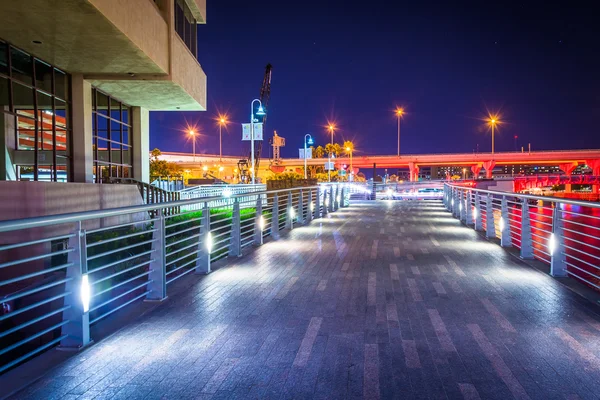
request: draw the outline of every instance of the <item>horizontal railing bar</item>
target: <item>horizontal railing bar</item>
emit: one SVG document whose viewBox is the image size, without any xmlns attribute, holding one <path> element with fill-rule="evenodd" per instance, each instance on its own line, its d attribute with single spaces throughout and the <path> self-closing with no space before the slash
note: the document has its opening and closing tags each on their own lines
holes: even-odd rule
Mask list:
<svg viewBox="0 0 600 400">
<path fill-rule="evenodd" d="M 150 292 L 149 290 L 130 300 L 110 311 L 90 321 L 90 325 L 91 325 L 113 313 L 120 310 L 122 308 L 138 300 L 143 297 L 147 296 Z"/>
<path fill-rule="evenodd" d="M 87 243 L 86 247 L 89 249 L 94 247 L 113 242 L 120 240 L 138 236 L 155 232 L 157 231 L 156 227 L 148 230 L 127 234 L 113 238 L 112 238 L 91 243 Z"/>
<path fill-rule="evenodd" d="M 156 221 L 160 218 L 151 218 L 145 219 L 141 221 L 130 222 L 99 228 L 86 231 L 86 235 L 91 235 L 113 229 L 116 229 L 128 226 L 136 225 L 140 224 L 144 224 Z"/>
<path fill-rule="evenodd" d="M 165 224 L 166 229 L 173 228 L 180 225 L 187 224 L 198 221 L 202 221 L 202 217 L 197 217 L 199 218 L 195 218 L 178 222 L 175 223 Z"/>
<path fill-rule="evenodd" d="M 563 231 L 565 231 L 580 235 L 591 238 L 597 240 L 599 240 L 600 238 L 599 238 L 596 236 L 591 235 L 581 232 L 577 231 L 564 227 L 563 226 Z"/>
<path fill-rule="evenodd" d="M 20 308 L 9 313 L 8 314 L 0 315 L 0 321 L 5 320 L 14 316 L 30 310 L 42 305 L 46 304 L 61 298 L 65 297 L 71 293 L 70 291 L 52 297 L 47 299 L 38 301 L 39 302 L 34 303 L 22 308 Z"/>
<path fill-rule="evenodd" d="M 590 225 L 585 224 L 570 220 L 566 220 L 561 218 L 561 221 L 563 221 L 566 223 L 572 224 L 585 227 L 588 228 L 597 229 L 595 230 L 600 230 L 600 227 L 597 227 Z"/>
<path fill-rule="evenodd" d="M 583 260 L 571 254 L 561 253 L 563 254 L 567 257 L 574 259 L 589 266 L 598 270 L 600 270 L 600 267 Z M 588 271 L 587 273 L 589 273 Z"/>
<path fill-rule="evenodd" d="M 599 286 L 584 278 L 568 270 L 565 272 L 570 275 L 576 278 L 577 279 L 581 280 L 594 287 L 598 289 L 600 289 L 600 286 Z M 567 262 L 564 262 L 568 265 L 577 269 L 580 269 Z"/>
<path fill-rule="evenodd" d="M 65 325 L 72 321 L 65 320 L 31 336 L 21 340 L 7 347 L 0 350 L 0 356 L 28 342 L 41 336 Z"/>
<path fill-rule="evenodd" d="M 44 243 L 51 241 L 58 240 L 62 240 L 74 237 L 76 236 L 73 234 L 68 234 L 70 235 L 65 235 L 54 237 L 49 238 L 41 239 L 25 242 L 12 244 L 8 245 L 4 245 L 0 246 L 0 252 L 3 251 L 27 246 L 32 245 Z"/>
<path fill-rule="evenodd" d="M 38 317 L 21 324 L 5 331 L 0 333 L 0 338 L 11 334 L 19 330 L 36 323 L 41 321 L 47 318 L 65 311 L 71 308 L 71 306 L 67 305 Z"/>
<path fill-rule="evenodd" d="M 92 256 L 88 256 L 88 262 L 92 260 L 107 256 L 122 251 L 141 246 L 149 244 L 153 242 L 158 241 L 158 239 L 152 239 L 139 243 L 137 243 L 123 247 L 121 247 L 102 253 L 96 254 Z"/>
<path fill-rule="evenodd" d="M 116 300 L 129 294 L 155 281 L 149 280 L 132 288 L 118 295 L 90 308 L 89 312 L 92 312 L 106 305 L 111 303 Z"/>
<path fill-rule="evenodd" d="M 168 266 L 176 263 L 182 260 L 195 255 L 196 259 L 200 250 L 198 248 L 197 250 L 198 244 L 196 243 L 192 246 L 190 246 L 180 250 L 183 251 L 188 250 L 193 247 L 196 247 L 196 251 L 191 251 L 177 258 L 167 262 L 166 263 L 165 265 Z M 173 255 L 175 254 L 170 254 Z"/>
<path fill-rule="evenodd" d="M 28 274 L 19 276 L 14 278 L 3 281 L 0 281 L 0 286 L 3 286 L 12 283 L 31 278 L 53 272 L 61 270 L 69 267 L 73 265 L 71 261 L 70 263 L 63 264 L 55 267 Z"/>
<path fill-rule="evenodd" d="M 144 261 L 126 269 L 117 272 L 107 276 L 95 281 L 91 282 L 92 287 L 93 286 L 105 281 L 106 281 L 115 277 L 131 271 L 141 267 L 147 264 L 149 264 L 155 261 L 155 259 L 149 259 L 148 261 Z"/>
<path fill-rule="evenodd" d="M 180 278 L 194 271 L 195 271 L 195 267 L 193 267 L 184 272 L 180 274 L 176 275 L 170 279 L 169 278 L 166 282 L 167 285 Z M 198 261 L 197 260 L 193 260 L 173 270 L 168 272 L 167 275 L 173 273 L 182 269 L 183 268 L 187 267 L 194 262 Z"/>
<path fill-rule="evenodd" d="M 167 244 L 164 248 L 168 248 L 176 245 L 190 240 L 200 238 L 198 237 L 202 236 L 202 233 L 199 233 L 183 238 L 172 243 Z M 167 253 L 174 251 L 178 251 L 176 250 L 172 250 Z"/>
<path fill-rule="evenodd" d="M 600 247 L 595 246 L 569 237 L 563 235 L 560 237 L 564 238 L 564 240 L 572 241 L 577 243 L 583 245 L 590 247 L 596 250 L 600 250 Z M 600 241 L 600 238 L 599 239 Z"/>
<path fill-rule="evenodd" d="M 568 214 L 580 216 L 593 219 L 600 220 L 600 217 L 589 215 L 579 213 L 564 209 L 565 210 L 560 210 L 564 213 L 568 213 Z M 563 219 L 566 221 L 570 221 L 571 220 Z"/>
<path fill-rule="evenodd" d="M 0 367 L 0 373 L 5 371 L 27 359 L 36 354 L 44 350 L 53 346 L 61 341 L 69 335 L 63 335 L 35 349 L 16 359 Z"/>
<path fill-rule="evenodd" d="M 173 232 L 169 234 L 165 235 L 165 239 L 171 238 L 171 237 L 185 233 L 191 231 L 196 230 L 200 231 L 202 229 L 202 225 L 196 225 L 198 226 L 193 226 L 185 229 Z"/>
<path fill-rule="evenodd" d="M 576 248 L 565 244 L 563 244 L 564 247 L 568 249 L 572 250 L 587 256 L 590 257 L 594 258 L 600 261 L 600 257 L 592 254 L 590 253 Z"/>
<path fill-rule="evenodd" d="M 58 285 L 72 280 L 74 278 L 67 278 L 54 282 L 23 292 L 10 296 L 6 296 L 8 297 L 2 299 L 2 302 L 7 302 L 32 294 L 39 292 Z M 0 317 L 1 321 L 2 317 Z"/>
<path fill-rule="evenodd" d="M 93 294 L 90 298 L 94 298 L 111 291 L 121 286 L 136 280 L 137 279 L 141 278 L 141 277 L 149 275 L 152 271 L 153 270 L 149 270 L 142 273 L 117 284 L 113 285 L 112 286 L 101 291 Z"/>
<path fill-rule="evenodd" d="M 103 270 L 114 266 L 124 262 L 130 261 L 139 257 L 142 257 L 150 254 L 156 251 L 155 249 L 152 249 L 147 251 L 124 258 L 99 267 L 93 269 L 88 271 L 89 276 L 90 275 L 96 273 Z"/>
<path fill-rule="evenodd" d="M 18 260 L 11 261 L 0 264 L 0 269 L 21 264 L 28 262 L 40 260 L 46 258 L 69 253 L 74 251 L 73 247 L 68 249 L 52 252 L 45 254 L 40 255 L 26 258 Z"/>
</svg>

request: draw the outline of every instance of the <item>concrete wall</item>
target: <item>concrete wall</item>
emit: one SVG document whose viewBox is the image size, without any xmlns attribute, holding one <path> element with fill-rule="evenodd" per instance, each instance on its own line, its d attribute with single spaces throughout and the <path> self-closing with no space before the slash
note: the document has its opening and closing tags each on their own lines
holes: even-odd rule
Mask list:
<svg viewBox="0 0 600 400">
<path fill-rule="evenodd" d="M 195 58 L 178 35 L 174 33 L 171 38 L 172 44 L 172 58 L 174 61 L 172 65 L 172 81 L 179 86 L 197 102 L 201 105 L 202 109 L 206 110 L 207 105 L 206 96 L 206 75 Z"/>
<path fill-rule="evenodd" d="M 145 54 L 150 58 L 166 73 L 168 73 L 169 58 L 168 45 L 168 25 L 159 9 L 153 5 L 151 0 L 89 0 L 91 4 L 99 10 L 114 26 L 124 34 Z"/>
</svg>

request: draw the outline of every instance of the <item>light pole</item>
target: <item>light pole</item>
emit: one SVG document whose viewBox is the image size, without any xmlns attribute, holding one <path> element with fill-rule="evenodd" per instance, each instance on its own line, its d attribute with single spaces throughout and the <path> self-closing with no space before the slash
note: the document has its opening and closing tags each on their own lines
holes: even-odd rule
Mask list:
<svg viewBox="0 0 600 400">
<path fill-rule="evenodd" d="M 398 138 L 397 145 L 397 154 L 399 158 L 400 156 L 400 121 L 404 113 L 404 109 L 402 108 L 398 108 L 396 109 L 397 121 L 397 134 Z"/>
<path fill-rule="evenodd" d="M 350 157 L 350 176 L 353 178 L 353 149 L 349 146 L 346 147 L 346 152 L 349 153 Z M 353 179 L 348 179 L 350 180 L 348 181 L 353 181 Z"/>
<path fill-rule="evenodd" d="M 190 130 L 189 133 L 190 136 L 192 136 L 193 146 L 193 159 L 194 163 L 196 161 L 195 152 L 195 142 L 196 132 L 194 130 Z"/>
<path fill-rule="evenodd" d="M 331 182 L 331 170 L 330 166 L 331 162 L 331 157 L 332 153 L 331 152 L 333 149 L 333 138 L 335 127 L 335 125 L 331 124 L 329 124 L 328 129 L 330 131 L 331 135 L 331 146 L 332 148 L 330 150 L 328 160 L 328 181 Z"/>
<path fill-rule="evenodd" d="M 491 126 L 492 139 L 492 143 L 491 152 L 493 156 L 495 152 L 494 144 L 494 142 L 495 126 L 500 122 L 497 117 L 498 116 L 491 116 L 490 114 L 489 121 L 489 122 Z"/>
<path fill-rule="evenodd" d="M 466 180 L 466 168 L 463 168 L 463 180 Z"/>
<path fill-rule="evenodd" d="M 219 136 L 220 144 L 219 149 L 220 147 L 220 153 L 219 151 L 220 156 L 219 161 L 222 162 L 222 127 L 227 124 L 227 120 L 222 116 L 220 116 L 219 119 Z"/>
<path fill-rule="evenodd" d="M 304 138 L 304 178 L 306 181 L 307 177 L 307 137 L 308 139 L 308 144 L 311 145 L 313 144 L 313 140 L 311 135 L 310 134 L 306 134 Z"/>
<path fill-rule="evenodd" d="M 251 180 L 252 184 L 255 184 L 255 173 L 254 169 L 255 165 L 254 154 L 254 102 L 259 102 L 259 107 L 257 111 L 256 115 L 261 116 L 265 115 L 264 109 L 263 111 L 262 103 L 260 99 L 254 99 L 251 103 L 251 119 L 250 123 L 251 133 Z"/>
</svg>

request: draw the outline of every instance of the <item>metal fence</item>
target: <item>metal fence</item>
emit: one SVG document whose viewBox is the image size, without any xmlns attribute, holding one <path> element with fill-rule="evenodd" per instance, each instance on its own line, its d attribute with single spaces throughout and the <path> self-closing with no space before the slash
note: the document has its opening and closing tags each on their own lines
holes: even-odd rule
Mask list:
<svg viewBox="0 0 600 400">
<path fill-rule="evenodd" d="M 90 342 L 90 327 L 124 308 L 143 300 L 159 301 L 165 298 L 172 283 L 189 274 L 205 274 L 211 272 L 211 262 L 227 256 L 241 256 L 245 247 L 262 244 L 265 237 L 279 238 L 281 231 L 288 230 L 348 205 L 349 193 L 343 183 L 281 190 L 253 192 L 253 199 L 244 193 L 232 194 L 224 204 L 222 197 L 209 197 L 113 209 L 65 214 L 0 222 L 0 346 L 0 374 L 52 347 L 81 348 Z"/>
<path fill-rule="evenodd" d="M 485 233 L 486 237 L 500 239 L 501 246 L 518 248 L 522 259 L 537 259 L 549 265 L 551 275 L 557 277 L 570 277 L 600 291 L 600 204 L 575 200 L 468 188 L 446 184 L 444 188 L 444 205 L 453 215 L 467 225 Z"/>
<path fill-rule="evenodd" d="M 238 201 L 247 204 L 251 204 L 256 201 L 257 197 L 255 193 L 267 191 L 266 185 L 262 184 L 256 184 L 252 185 L 234 184 L 229 185 L 223 184 L 217 185 L 200 185 L 184 189 L 179 192 L 181 200 L 191 199 L 212 198 L 218 198 L 208 205 L 211 207 L 229 207 L 233 205 L 235 196 L 246 194 L 248 195 L 241 198 L 238 197 Z M 190 205 L 183 208 L 186 210 L 191 210 L 198 205 Z"/>
</svg>

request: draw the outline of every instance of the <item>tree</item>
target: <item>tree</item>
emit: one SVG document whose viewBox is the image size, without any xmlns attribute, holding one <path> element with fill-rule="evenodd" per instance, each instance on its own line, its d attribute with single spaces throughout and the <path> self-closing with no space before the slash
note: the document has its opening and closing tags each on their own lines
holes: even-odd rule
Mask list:
<svg viewBox="0 0 600 400">
<path fill-rule="evenodd" d="M 342 152 L 342 146 L 340 144 L 336 143 L 334 143 L 333 146 L 333 154 L 337 157 L 339 157 Z"/>
<path fill-rule="evenodd" d="M 150 164 L 150 174 L 151 178 L 172 177 L 180 177 L 183 173 L 183 169 L 177 164 L 173 162 L 169 162 L 165 160 L 160 160 L 161 152 L 158 148 L 154 148 L 151 153 Z"/>
<path fill-rule="evenodd" d="M 314 150 L 313 155 L 316 158 L 323 158 L 325 154 L 325 149 L 321 146 L 319 146 Z"/>
</svg>

